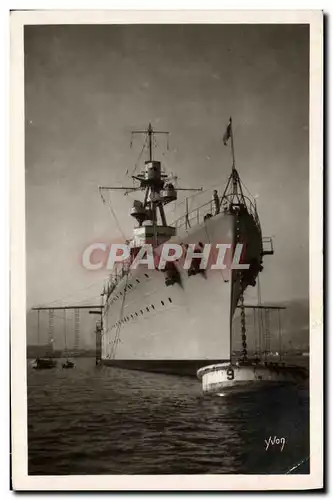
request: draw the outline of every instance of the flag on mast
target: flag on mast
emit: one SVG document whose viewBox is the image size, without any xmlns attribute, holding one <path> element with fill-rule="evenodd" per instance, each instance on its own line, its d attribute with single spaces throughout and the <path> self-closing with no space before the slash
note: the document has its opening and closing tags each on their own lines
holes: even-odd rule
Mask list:
<svg viewBox="0 0 333 500">
<path fill-rule="evenodd" d="M 230 137 L 231 137 L 232 133 L 232 118 L 230 117 L 229 121 L 225 134 L 223 136 L 223 142 L 226 147 L 227 143 L 227 142 Z"/>
</svg>

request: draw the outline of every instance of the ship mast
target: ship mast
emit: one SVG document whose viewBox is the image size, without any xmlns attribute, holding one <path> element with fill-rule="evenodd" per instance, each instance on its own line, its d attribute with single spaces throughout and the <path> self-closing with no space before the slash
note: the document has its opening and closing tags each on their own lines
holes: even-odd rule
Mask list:
<svg viewBox="0 0 333 500">
<path fill-rule="evenodd" d="M 152 151 L 152 142 L 153 130 L 150 122 L 148 128 L 149 147 L 149 161 L 151 161 L 153 160 Z M 164 132 L 159 132 L 162 133 Z M 167 132 L 166 133 L 167 135 Z"/>
<path fill-rule="evenodd" d="M 223 138 L 224 146 L 230 137 L 232 160 L 232 168 L 222 199 L 226 199 L 229 203 L 229 211 L 235 211 L 236 217 L 236 227 L 235 242 L 236 244 L 241 243 L 240 219 L 241 215 L 239 209 L 241 208 L 246 209 L 246 203 L 239 175 L 236 168 L 234 144 L 234 138 L 232 124 L 232 117 L 230 117 L 228 126 Z M 239 276 L 240 294 L 239 299 L 241 314 L 241 324 L 242 354 L 241 358 L 242 362 L 246 363 L 248 358 L 246 327 L 244 304 L 244 290 L 243 275 L 240 271 Z M 230 341 L 230 345 L 232 345 L 232 328 L 230 334 L 231 338 Z"/>
<path fill-rule="evenodd" d="M 236 205 L 242 205 L 246 206 L 245 200 L 241 183 L 240 178 L 238 172 L 236 168 L 235 156 L 234 143 L 234 137 L 232 123 L 232 117 L 230 117 L 228 126 L 223 138 L 224 145 L 227 145 L 228 138 L 230 138 L 232 159 L 232 167 L 231 172 L 229 177 L 223 194 L 222 199 L 227 199 L 231 206 Z"/>
<path fill-rule="evenodd" d="M 153 150 L 153 146 L 154 136 L 158 134 L 169 135 L 169 132 L 154 130 L 150 122 L 146 130 L 131 131 L 131 146 L 134 135 L 144 135 L 146 139 L 144 146 L 148 144 L 148 159 L 145 163 L 144 168 L 140 173 L 131 176 L 133 180 L 139 182 L 139 185 L 135 187 L 121 187 L 99 186 L 100 194 L 104 203 L 106 202 L 102 192 L 105 190 L 124 190 L 126 194 L 139 190 L 144 191 L 144 201 L 135 200 L 129 214 L 136 219 L 138 226 L 134 230 L 134 237 L 131 243 L 132 246 L 139 247 L 148 242 L 153 242 L 154 247 L 155 246 L 175 235 L 175 228 L 168 225 L 165 213 L 164 206 L 169 203 L 177 199 L 177 191 L 181 190 L 199 191 L 203 188 L 177 188 L 170 182 L 170 178 L 162 169 L 161 162 L 154 159 Z"/>
<path fill-rule="evenodd" d="M 153 142 L 154 136 L 159 134 L 168 136 L 170 132 L 164 131 L 158 131 L 153 129 L 150 122 L 146 130 L 133 131 L 131 135 L 145 135 L 148 139 L 148 162 L 145 162 L 146 166 L 150 164 L 151 166 L 151 170 L 155 171 L 157 175 L 147 175 L 148 179 L 143 179 L 142 174 L 137 176 L 131 176 L 141 182 L 141 187 L 145 187 L 146 189 L 144 200 L 144 207 L 146 207 L 150 213 L 153 226 L 157 226 L 157 209 L 159 209 L 162 225 L 166 226 L 167 224 L 163 204 L 158 201 L 160 191 L 163 186 L 163 179 L 167 179 L 167 175 L 161 172 L 161 163 L 153 160 Z M 143 180 L 148 181 L 151 176 L 151 182 L 143 183 Z M 139 224 L 143 223 L 140 216 L 138 220 Z"/>
<path fill-rule="evenodd" d="M 148 139 L 148 161 L 151 162 L 153 161 L 153 142 L 154 136 L 160 134 L 160 135 L 164 135 L 169 136 L 169 132 L 167 131 L 160 131 L 154 130 L 151 124 L 150 122 L 146 130 L 142 130 L 132 131 L 131 134 L 131 146 L 132 144 L 132 140 L 134 135 L 145 135 Z"/>
<path fill-rule="evenodd" d="M 232 170 L 233 188 L 233 192 L 234 196 L 237 195 L 238 186 L 239 180 L 238 173 L 236 169 L 235 162 L 234 142 L 234 139 L 232 125 L 232 119 L 230 116 L 230 136 L 231 142 L 232 162 Z"/>
</svg>

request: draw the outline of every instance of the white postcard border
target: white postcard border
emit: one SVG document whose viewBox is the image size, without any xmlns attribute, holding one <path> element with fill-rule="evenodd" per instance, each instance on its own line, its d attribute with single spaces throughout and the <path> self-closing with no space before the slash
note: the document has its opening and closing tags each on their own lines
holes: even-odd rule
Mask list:
<svg viewBox="0 0 333 500">
<path fill-rule="evenodd" d="M 16 11 L 11 14 L 11 106 L 10 141 L 11 187 L 10 193 L 11 225 L 11 379 L 13 478 L 14 490 L 156 490 L 182 491 L 239 490 L 284 490 L 321 488 L 323 484 L 323 265 L 322 261 L 323 229 L 323 57 L 323 16 L 321 11 L 110 11 Z M 310 386 L 310 463 L 311 471 L 309 475 L 147 475 L 47 476 L 28 476 L 27 471 L 27 389 L 26 366 L 26 286 L 25 263 L 25 192 L 24 159 L 24 73 L 23 28 L 25 24 L 96 24 L 120 23 L 229 23 L 299 23 L 310 24 L 310 243 L 310 367 L 311 371 Z"/>
</svg>

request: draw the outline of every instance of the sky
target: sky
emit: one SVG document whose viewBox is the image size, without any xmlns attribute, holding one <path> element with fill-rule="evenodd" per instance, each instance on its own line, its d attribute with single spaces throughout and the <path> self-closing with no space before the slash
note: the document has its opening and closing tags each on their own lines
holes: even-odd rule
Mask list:
<svg viewBox="0 0 333 500">
<path fill-rule="evenodd" d="M 84 270 L 80 261 L 83 250 L 92 242 L 120 240 L 121 236 L 114 219 L 99 197 L 98 185 L 127 185 L 130 181 L 125 171 L 132 172 L 143 145 L 137 137 L 130 149 L 130 131 L 146 128 L 150 121 L 155 128 L 170 131 L 169 152 L 160 137 L 156 154 L 169 172 L 177 173 L 179 186 L 204 187 L 209 200 L 214 186 L 223 186 L 231 169 L 230 148 L 223 145 L 222 138 L 230 115 L 233 119 L 236 165 L 243 182 L 256 198 L 264 236 L 273 236 L 275 254 L 265 258 L 261 282 L 262 300 L 267 303 L 300 300 L 308 298 L 309 127 L 309 34 L 307 25 L 273 25 L 109 25 L 25 26 L 25 127 L 27 306 L 76 303 L 81 301 L 98 302 L 101 284 L 108 272 Z M 112 205 L 124 233 L 130 238 L 134 221 L 127 215 L 134 198 L 116 192 L 112 198 Z M 248 291 L 250 301 L 257 292 Z"/>
</svg>

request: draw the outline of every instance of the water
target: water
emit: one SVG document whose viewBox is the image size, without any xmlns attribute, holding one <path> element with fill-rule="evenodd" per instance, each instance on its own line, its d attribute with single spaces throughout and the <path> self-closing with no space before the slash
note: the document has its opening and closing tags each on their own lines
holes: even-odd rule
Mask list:
<svg viewBox="0 0 333 500">
<path fill-rule="evenodd" d="M 121 370 L 109 367 L 95 368 L 94 359 L 76 359 L 77 367 L 72 370 L 63 370 L 59 359 L 57 369 L 37 371 L 28 366 L 28 474 L 46 475 L 89 474 L 193 474 L 238 473 L 246 474 L 285 473 L 309 455 L 309 400 L 307 388 L 283 387 L 255 392 L 219 397 L 202 397 L 200 381 L 190 378 Z M 281 445 L 270 445 L 267 451 L 265 441 L 270 437 L 285 438 L 286 442 L 281 452 Z M 304 468 L 296 472 L 309 472 Z"/>
</svg>

